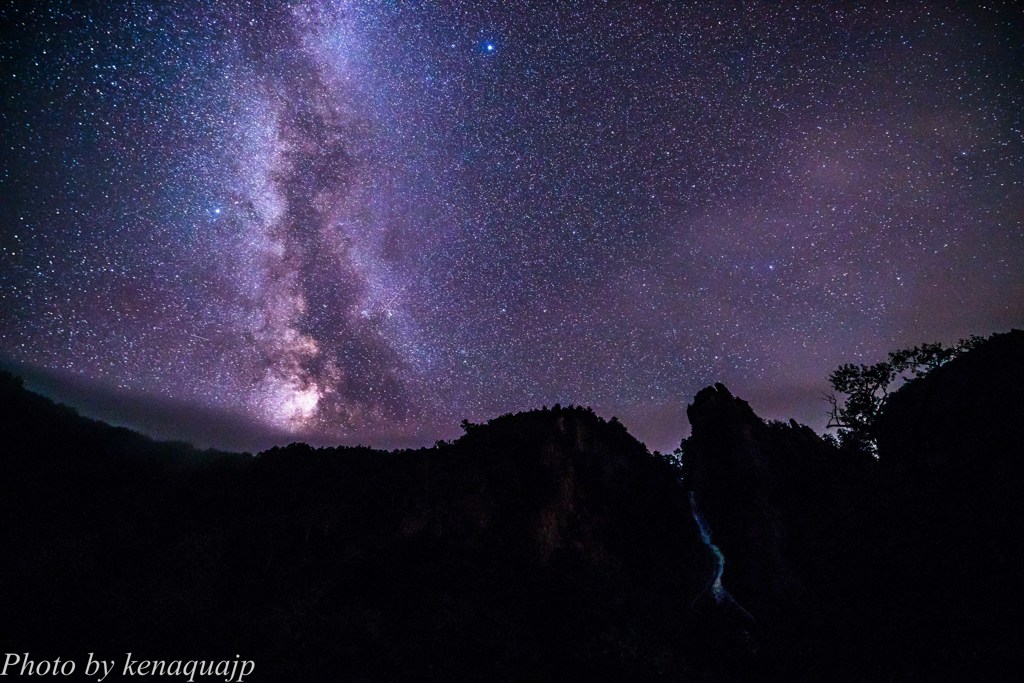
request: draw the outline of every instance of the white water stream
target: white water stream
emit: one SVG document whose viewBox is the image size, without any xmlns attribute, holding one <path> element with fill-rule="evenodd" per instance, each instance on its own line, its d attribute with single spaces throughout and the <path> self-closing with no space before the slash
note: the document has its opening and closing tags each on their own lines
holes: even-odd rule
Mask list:
<svg viewBox="0 0 1024 683">
<path fill-rule="evenodd" d="M 713 579 L 709 582 L 707 590 L 709 590 L 716 603 L 721 604 L 725 603 L 736 608 L 753 621 L 753 617 L 732 596 L 722 583 L 725 565 L 725 558 L 720 548 L 713 543 L 710 528 L 700 512 L 694 492 L 690 490 L 689 498 L 692 515 L 697 524 L 703 542 L 711 551 L 716 559 L 716 565 Z"/>
</svg>

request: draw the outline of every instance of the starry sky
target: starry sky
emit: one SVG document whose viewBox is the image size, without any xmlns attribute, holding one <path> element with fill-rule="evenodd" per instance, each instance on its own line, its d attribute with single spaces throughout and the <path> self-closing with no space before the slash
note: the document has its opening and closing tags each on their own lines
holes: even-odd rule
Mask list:
<svg viewBox="0 0 1024 683">
<path fill-rule="evenodd" d="M 1024 324 L 1024 19 L 1013 3 L 889 3 L 841 4 L 734 2 L 393 2 L 370 0 L 103 2 L 4 3 L 0 67 L 0 359 L 46 391 L 107 419 L 206 445 L 253 448 L 296 440 L 395 447 L 426 445 L 458 435 L 458 423 L 556 403 L 592 405 L 604 417 L 617 416 L 652 449 L 672 450 L 686 432 L 685 405 L 702 386 L 721 380 L 763 415 L 825 426 L 827 374 L 841 362 L 873 362 L 899 346 L 1001 331 Z"/>
</svg>

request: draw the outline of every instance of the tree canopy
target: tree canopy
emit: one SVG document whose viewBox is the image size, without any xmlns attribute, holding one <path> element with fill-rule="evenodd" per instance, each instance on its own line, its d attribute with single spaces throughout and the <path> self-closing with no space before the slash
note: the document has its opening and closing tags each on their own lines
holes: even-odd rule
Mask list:
<svg viewBox="0 0 1024 683">
<path fill-rule="evenodd" d="M 836 428 L 841 447 L 875 454 L 876 446 L 875 422 L 883 410 L 890 392 L 904 382 L 921 377 L 984 341 L 981 336 L 972 336 L 946 348 L 940 343 L 926 343 L 906 349 L 890 352 L 886 360 L 872 365 L 842 364 L 830 375 L 829 380 L 833 392 L 826 397 L 830 404 L 828 428 Z M 845 396 L 839 398 L 836 392 Z"/>
</svg>

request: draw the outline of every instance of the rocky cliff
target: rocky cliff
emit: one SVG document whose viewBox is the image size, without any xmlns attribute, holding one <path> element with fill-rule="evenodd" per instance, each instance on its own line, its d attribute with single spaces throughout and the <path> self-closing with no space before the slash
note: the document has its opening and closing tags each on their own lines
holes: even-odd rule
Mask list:
<svg viewBox="0 0 1024 683">
<path fill-rule="evenodd" d="M 1024 480 L 1024 452 L 1016 435 L 1024 408 L 1024 332 L 994 336 L 979 347 L 899 389 L 887 401 L 880 418 L 877 459 L 843 450 L 796 423 L 767 423 L 755 415 L 748 404 L 720 384 L 701 391 L 687 410 L 694 431 L 683 444 L 687 479 L 726 562 L 722 584 L 759 624 L 768 658 L 765 665 L 791 680 L 1012 680 L 1024 638 L 1020 577 L 1022 504 L 1019 492 Z"/>
</svg>

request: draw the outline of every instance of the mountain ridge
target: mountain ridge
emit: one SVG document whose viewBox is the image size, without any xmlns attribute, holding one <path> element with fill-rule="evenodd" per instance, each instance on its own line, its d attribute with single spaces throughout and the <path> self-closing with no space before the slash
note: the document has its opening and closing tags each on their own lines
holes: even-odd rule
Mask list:
<svg viewBox="0 0 1024 683">
<path fill-rule="evenodd" d="M 693 429 L 674 457 L 651 452 L 616 420 L 604 420 L 586 408 L 560 406 L 500 416 L 483 424 L 463 423 L 463 437 L 428 448 L 383 452 L 363 447 L 315 448 L 298 443 L 250 456 L 155 440 L 89 419 L 26 390 L 11 375 L 0 376 L 1 546 L 0 628 L 9 651 L 130 651 L 180 659 L 240 653 L 257 663 L 253 680 L 700 680 L 960 680 L 977 674 L 997 681 L 1016 670 L 1021 637 L 1018 520 L 1024 518 L 1016 493 L 1024 482 L 1013 419 L 1024 407 L 1024 332 L 996 336 L 894 393 L 879 420 L 878 459 L 844 450 L 801 424 L 765 421 L 722 384 L 707 388 L 687 407 Z"/>
</svg>

